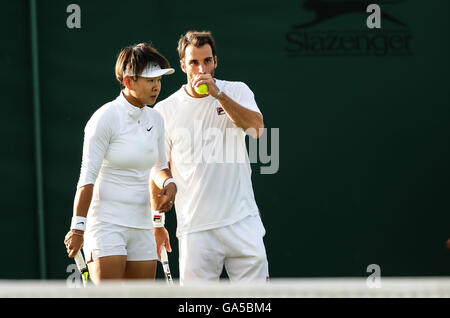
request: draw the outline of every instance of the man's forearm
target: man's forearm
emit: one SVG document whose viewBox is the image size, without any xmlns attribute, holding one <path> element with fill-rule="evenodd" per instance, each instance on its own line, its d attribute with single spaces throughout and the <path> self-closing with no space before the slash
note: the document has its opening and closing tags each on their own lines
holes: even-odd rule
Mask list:
<svg viewBox="0 0 450 318">
<path fill-rule="evenodd" d="M 264 125 L 262 117 L 259 113 L 252 111 L 242 106 L 238 103 L 222 92 L 218 98 L 218 101 L 229 117 L 236 125 L 241 128 L 255 138 L 259 138 L 261 134 L 260 129 L 264 129 Z"/>
<path fill-rule="evenodd" d="M 161 199 L 161 198 L 158 197 L 158 194 L 160 191 L 159 187 L 156 184 L 153 180 L 151 180 L 150 185 L 150 202 L 152 210 L 156 210 L 160 203 Z"/>
<path fill-rule="evenodd" d="M 152 210 L 157 210 L 162 207 L 159 205 L 163 204 L 163 198 L 157 196 L 160 194 L 164 181 L 168 179 L 168 178 L 172 178 L 172 175 L 170 169 L 164 169 L 154 173 L 150 181 L 150 202 Z"/>
<path fill-rule="evenodd" d="M 162 188 L 162 186 L 165 180 L 172 177 L 171 171 L 168 169 L 164 169 L 162 170 L 156 171 L 153 173 L 152 174 L 152 180 L 150 180 L 156 184 L 161 190 Z"/>
</svg>

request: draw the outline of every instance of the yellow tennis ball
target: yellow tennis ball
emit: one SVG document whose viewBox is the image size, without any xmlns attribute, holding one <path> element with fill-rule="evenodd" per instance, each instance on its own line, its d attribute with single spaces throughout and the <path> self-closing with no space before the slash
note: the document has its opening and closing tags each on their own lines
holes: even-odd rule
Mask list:
<svg viewBox="0 0 450 318">
<path fill-rule="evenodd" d="M 199 94 L 207 94 L 208 92 L 208 88 L 207 84 L 202 84 L 195 87 L 196 92 Z"/>
</svg>

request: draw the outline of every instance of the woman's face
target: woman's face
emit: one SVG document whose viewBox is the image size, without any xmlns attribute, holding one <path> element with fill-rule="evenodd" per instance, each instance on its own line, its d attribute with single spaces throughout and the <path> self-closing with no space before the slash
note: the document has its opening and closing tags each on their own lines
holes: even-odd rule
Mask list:
<svg viewBox="0 0 450 318">
<path fill-rule="evenodd" d="M 137 80 L 130 79 L 130 94 L 142 104 L 153 105 L 156 101 L 161 89 L 161 80 L 162 76 L 153 78 L 141 77 L 139 76 Z"/>
</svg>

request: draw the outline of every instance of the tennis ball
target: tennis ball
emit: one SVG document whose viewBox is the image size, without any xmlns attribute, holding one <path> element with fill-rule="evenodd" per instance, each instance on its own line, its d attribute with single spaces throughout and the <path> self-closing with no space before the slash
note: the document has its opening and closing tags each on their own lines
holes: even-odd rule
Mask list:
<svg viewBox="0 0 450 318">
<path fill-rule="evenodd" d="M 202 84 L 195 87 L 196 92 L 199 94 L 207 94 L 208 92 L 208 88 L 207 84 Z"/>
</svg>

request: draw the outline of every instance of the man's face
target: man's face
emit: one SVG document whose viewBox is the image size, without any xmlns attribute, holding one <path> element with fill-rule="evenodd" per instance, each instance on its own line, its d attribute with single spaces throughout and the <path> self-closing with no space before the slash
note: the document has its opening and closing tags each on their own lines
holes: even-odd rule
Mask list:
<svg viewBox="0 0 450 318">
<path fill-rule="evenodd" d="M 130 84 L 132 89 L 130 91 L 131 95 L 143 104 L 152 105 L 155 103 L 161 89 L 161 76 L 154 78 L 141 77 L 139 76 L 137 80 L 130 79 Z"/>
<path fill-rule="evenodd" d="M 186 73 L 188 78 L 188 82 L 191 83 L 194 77 L 199 74 L 210 74 L 214 77 L 214 72 L 217 66 L 217 57 L 212 55 L 212 50 L 209 44 L 206 44 L 198 48 L 192 45 L 188 45 L 185 51 L 185 55 L 184 59 L 180 61 L 181 66 L 182 70 Z"/>
</svg>

